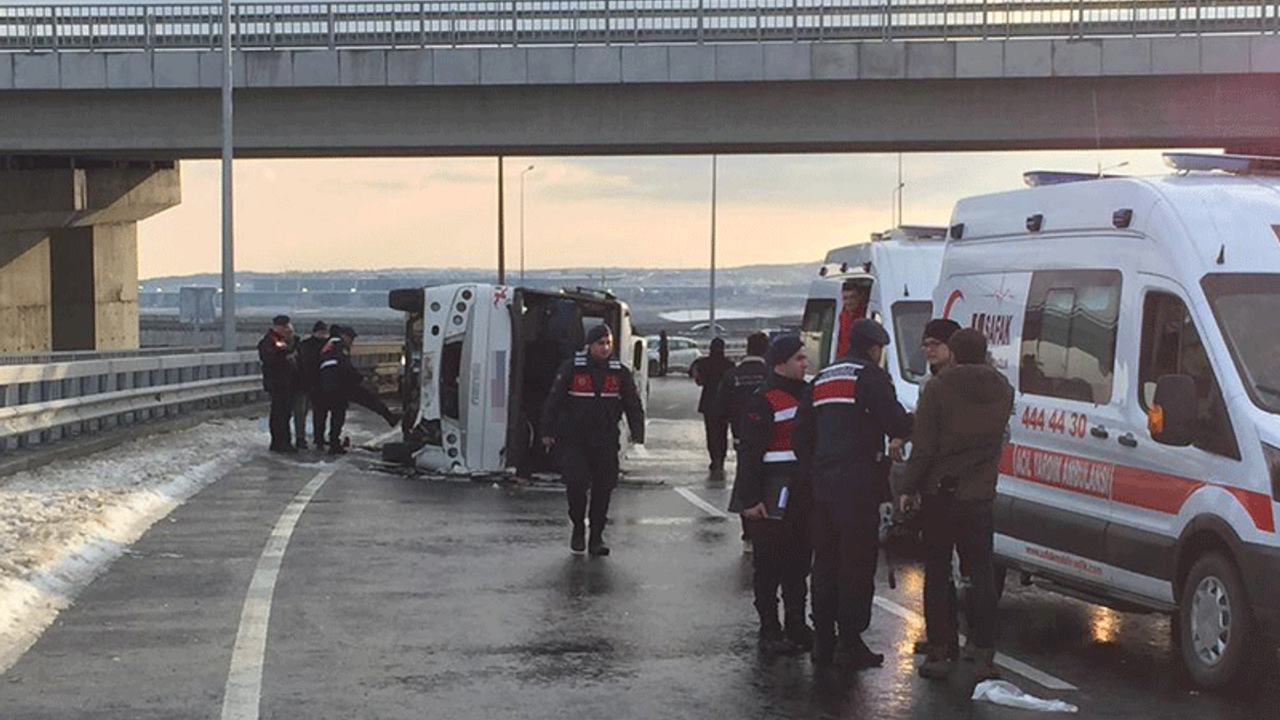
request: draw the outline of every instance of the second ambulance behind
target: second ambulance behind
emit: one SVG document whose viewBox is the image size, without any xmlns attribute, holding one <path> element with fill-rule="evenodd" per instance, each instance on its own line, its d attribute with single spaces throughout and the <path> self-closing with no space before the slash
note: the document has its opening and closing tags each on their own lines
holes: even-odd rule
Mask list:
<svg viewBox="0 0 1280 720">
<path fill-rule="evenodd" d="M 1032 188 L 962 200 L 955 209 L 934 303 L 939 313 L 986 334 L 993 361 L 1017 390 L 1010 440 L 1003 453 L 995 511 L 996 561 L 1051 589 L 1123 610 L 1168 612 L 1173 618 L 1174 642 L 1194 683 L 1218 688 L 1240 678 L 1255 648 L 1274 637 L 1280 617 L 1280 536 L 1275 523 L 1280 490 L 1280 180 L 1275 159 L 1177 155 L 1166 158 L 1179 172 L 1159 178 L 1029 178 Z"/>
</svg>

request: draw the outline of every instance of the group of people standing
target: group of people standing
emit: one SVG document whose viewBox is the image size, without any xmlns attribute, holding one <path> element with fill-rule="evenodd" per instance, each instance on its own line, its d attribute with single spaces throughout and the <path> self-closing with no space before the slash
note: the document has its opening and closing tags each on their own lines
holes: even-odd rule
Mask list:
<svg viewBox="0 0 1280 720">
<path fill-rule="evenodd" d="M 837 327 L 839 357 L 806 383 L 810 363 L 798 336 L 780 336 L 770 344 L 762 333 L 748 338 L 746 359 L 722 372 L 711 413 L 726 418 L 735 440 L 738 464 L 729 509 L 740 514 L 752 550 L 754 603 L 760 619 L 759 640 L 762 650 L 786 654 L 809 651 L 815 665 L 862 669 L 882 665 L 884 654 L 872 651 L 861 638 L 871 623 L 882 505 L 896 504 L 900 513 L 919 507 L 926 558 L 924 599 L 927 631 L 921 675 L 933 679 L 947 678 L 963 656 L 974 679 L 995 678 L 994 645 L 996 626 L 992 512 L 998 463 L 1014 394 L 1007 380 L 987 362 L 986 340 L 979 332 L 939 318 L 927 324 L 922 343 L 932 367 L 913 417 L 897 400 L 892 379 L 881 363 L 890 336 L 876 320 L 856 318 Z M 968 580 L 969 640 L 962 656 L 958 646 L 955 592 L 951 577 L 952 548 L 958 548 Z M 907 441 L 913 444 L 895 504 L 889 480 L 892 462 L 903 460 Z M 812 627 L 805 621 L 809 574 L 812 578 Z M 778 617 L 779 589 L 784 613 Z"/>
<path fill-rule="evenodd" d="M 336 456 L 348 452 L 342 434 L 349 404 L 354 402 L 378 413 L 393 427 L 400 421 L 400 416 L 362 385 L 363 377 L 351 362 L 350 353 L 357 334 L 351 327 L 317 321 L 306 338 L 297 337 L 288 315 L 277 315 L 257 347 L 263 371 L 263 384 L 271 399 L 269 421 L 270 451 L 284 453 L 295 453 L 309 448 L 306 438 L 306 418 L 309 409 L 312 414 L 313 440 L 315 448 Z"/>
</svg>

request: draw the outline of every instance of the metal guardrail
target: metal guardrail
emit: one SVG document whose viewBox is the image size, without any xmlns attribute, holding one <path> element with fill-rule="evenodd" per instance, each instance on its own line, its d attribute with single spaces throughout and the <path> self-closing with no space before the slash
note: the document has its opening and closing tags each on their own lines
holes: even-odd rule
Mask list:
<svg viewBox="0 0 1280 720">
<path fill-rule="evenodd" d="M 853 40 L 1002 39 L 1021 37 L 1088 37 L 1277 32 L 1280 28 L 1280 8 L 1274 0 L 484 0 L 424 2 L 237 3 L 233 5 L 233 44 L 241 50 L 307 48 L 386 48 L 673 43 Z M 0 51 L 218 49 L 221 45 L 221 4 L 138 4 L 126 5 L 0 6 Z"/>
<path fill-rule="evenodd" d="M 260 362 L 256 351 L 154 355 L 134 350 L 134 355 L 36 364 L 0 364 L 0 452 L 89 435 L 102 430 L 172 417 L 194 409 L 254 402 L 263 396 Z M 374 375 L 374 382 L 382 393 L 397 386 L 400 363 L 400 346 L 392 344 L 356 346 L 352 359 L 356 366 Z"/>
</svg>

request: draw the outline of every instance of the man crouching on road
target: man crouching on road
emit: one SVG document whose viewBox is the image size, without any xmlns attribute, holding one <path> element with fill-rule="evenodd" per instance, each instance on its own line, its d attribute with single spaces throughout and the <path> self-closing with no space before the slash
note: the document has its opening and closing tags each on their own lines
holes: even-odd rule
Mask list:
<svg viewBox="0 0 1280 720">
<path fill-rule="evenodd" d="M 618 479 L 619 420 L 625 412 L 633 443 L 644 442 L 644 418 L 642 406 L 631 371 L 613 356 L 613 336 L 608 326 L 602 324 L 591 328 L 586 335 L 587 348 L 562 364 L 551 387 L 542 415 L 543 442 L 549 452 L 555 444 L 568 499 L 570 517 L 573 524 L 571 548 L 575 554 L 587 549 L 594 556 L 608 555 L 611 551 L 602 541 L 611 495 Z M 590 518 L 590 542 L 586 541 L 586 519 Z"/>
<path fill-rule="evenodd" d="M 945 679 L 951 674 L 957 643 L 955 596 L 946 592 L 954 546 L 966 560 L 971 583 L 967 593 L 969 608 L 969 639 L 963 658 L 974 663 L 972 674 L 977 681 L 998 677 L 993 661 L 997 618 L 993 563 L 993 503 L 1004 432 L 1012 410 L 1013 390 L 1005 377 L 986 362 L 987 344 L 982 334 L 972 328 L 954 331 L 947 343 L 956 365 L 942 371 L 923 388 L 918 402 L 912 439 L 913 449 L 907 464 L 899 505 L 905 510 L 920 496 L 926 572 L 924 605 L 931 646 L 918 674 L 929 679 Z"/>
<path fill-rule="evenodd" d="M 808 651 L 812 645 L 812 632 L 805 620 L 807 581 L 812 555 L 809 520 L 812 512 L 812 492 L 807 478 L 801 474 L 790 435 L 798 405 L 809 396 L 805 375 L 809 365 L 798 336 L 781 336 L 767 350 L 764 358 L 770 372 L 761 388 L 749 398 L 740 417 L 737 473 L 729 509 L 742 515 L 744 531 L 753 544 L 753 575 L 754 603 L 760 618 L 759 642 L 761 650 L 786 654 Z M 786 627 L 779 624 L 777 594 L 781 586 Z"/>
</svg>

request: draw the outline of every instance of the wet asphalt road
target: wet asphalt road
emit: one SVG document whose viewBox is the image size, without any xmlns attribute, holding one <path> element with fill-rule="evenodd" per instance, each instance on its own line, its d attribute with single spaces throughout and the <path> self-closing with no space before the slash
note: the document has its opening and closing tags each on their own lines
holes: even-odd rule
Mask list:
<svg viewBox="0 0 1280 720">
<path fill-rule="evenodd" d="M 728 497 L 727 483 L 707 477 L 694 386 L 686 378 L 659 379 L 651 391 L 650 447 L 628 463 L 627 481 L 615 494 L 608 537 L 615 553 L 606 559 L 570 555 L 564 497 L 558 487 L 414 479 L 377 471 L 370 455 L 354 455 L 340 463 L 284 459 L 264 453 L 206 489 L 159 523 L 87 589 L 24 657 L 0 678 L 0 718 L 1012 718 L 1036 715 L 968 700 L 968 687 L 919 680 L 910 647 L 921 634 L 919 569 L 902 566 L 896 591 L 881 585 L 868 644 L 887 654 L 885 667 L 850 675 L 817 675 L 805 657 L 773 658 L 756 652 L 749 555 L 744 555 L 737 523 L 718 516 Z M 1004 676 L 1035 696 L 1063 698 L 1081 707 L 1081 716 L 1111 718 L 1270 718 L 1280 706 L 1280 677 L 1274 660 L 1251 687 L 1222 695 L 1194 692 L 1177 669 L 1164 617 L 1121 614 L 1018 585 L 1014 577 L 1001 605 L 1001 651 L 1030 669 Z M 247 596 L 264 599 L 249 583 L 283 513 L 306 487 L 315 492 L 295 524 L 275 577 L 263 653 L 236 651 Z M 224 699 L 247 670 L 261 669 L 260 694 L 224 714 Z M 1057 680 L 1075 690 L 1050 690 Z"/>
</svg>

